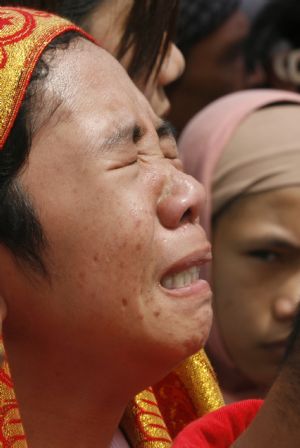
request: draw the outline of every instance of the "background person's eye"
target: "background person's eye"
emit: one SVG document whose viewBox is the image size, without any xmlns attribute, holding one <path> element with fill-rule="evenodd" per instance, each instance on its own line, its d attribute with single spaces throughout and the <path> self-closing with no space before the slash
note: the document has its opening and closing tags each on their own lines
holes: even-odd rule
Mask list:
<svg viewBox="0 0 300 448">
<path fill-rule="evenodd" d="M 279 261 L 281 257 L 280 253 L 277 252 L 269 249 L 255 249 L 257 250 L 252 250 L 247 253 L 248 256 L 252 257 L 265 262 L 270 262 Z"/>
</svg>

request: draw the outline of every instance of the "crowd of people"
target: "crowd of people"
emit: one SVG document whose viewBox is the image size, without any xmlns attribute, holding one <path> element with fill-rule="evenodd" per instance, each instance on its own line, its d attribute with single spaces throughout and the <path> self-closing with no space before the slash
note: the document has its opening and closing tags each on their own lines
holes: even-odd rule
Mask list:
<svg viewBox="0 0 300 448">
<path fill-rule="evenodd" d="M 241 1 L 237 0 L 11 0 L 0 4 L 0 316 L 1 333 L 0 404 L 0 445 L 4 448 L 195 448 L 199 447 L 238 448 L 296 448 L 300 442 L 299 416 L 300 388 L 300 138 L 300 33 L 300 10 L 296 0 Z"/>
</svg>

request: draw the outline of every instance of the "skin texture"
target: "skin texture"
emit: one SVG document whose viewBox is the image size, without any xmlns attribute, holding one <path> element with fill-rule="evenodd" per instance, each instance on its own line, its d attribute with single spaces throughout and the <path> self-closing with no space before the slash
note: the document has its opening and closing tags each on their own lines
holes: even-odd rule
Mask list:
<svg viewBox="0 0 300 448">
<path fill-rule="evenodd" d="M 300 205 L 300 187 L 294 187 L 275 190 L 245 197 L 237 201 L 217 218 L 213 233 L 214 260 L 212 281 L 214 293 L 215 315 L 226 348 L 235 366 L 249 379 L 264 390 L 273 382 L 278 369 L 300 300 L 300 231 L 298 226 Z"/>
<path fill-rule="evenodd" d="M 210 255 L 210 246 L 200 225 L 198 214 L 204 199 L 203 189 L 194 179 L 182 172 L 173 136 L 155 115 L 142 94 L 135 88 L 122 68 L 107 52 L 80 38 L 66 50 L 59 50 L 51 61 L 51 70 L 43 84 L 38 101 L 53 107 L 51 116 L 38 113 L 29 160 L 19 179 L 37 210 L 49 244 L 44 256 L 49 278 L 39 277 L 15 261 L 7 249 L 0 247 L 0 262 L 3 267 L 0 274 L 1 295 L 8 309 L 4 332 L 10 365 L 30 447 L 37 447 L 108 446 L 128 400 L 137 392 L 160 378 L 183 359 L 204 345 L 211 325 L 211 292 L 206 282 L 198 281 L 191 287 L 169 290 L 161 286 L 162 277 L 177 263 L 177 270 L 185 270 L 187 257 L 191 266 Z"/>
<path fill-rule="evenodd" d="M 102 46 L 115 56 L 117 56 L 118 46 L 125 29 L 127 18 L 132 6 L 132 0 L 114 0 L 112 8 L 112 2 L 107 1 L 99 5 L 88 20 L 86 25 L 89 31 Z M 177 79 L 183 73 L 185 65 L 183 55 L 175 45 L 171 42 L 169 50 L 164 60 L 157 77 L 155 69 L 147 82 L 141 79 L 134 80 L 139 89 L 143 92 L 150 103 L 153 109 L 158 116 L 164 116 L 170 110 L 170 103 L 165 93 L 164 87 Z M 126 68 L 128 67 L 131 54 L 130 49 L 120 62 Z"/>
<path fill-rule="evenodd" d="M 195 44 L 186 55 L 186 68 L 180 80 L 169 91 L 170 100 L 174 106 L 170 115 L 170 119 L 180 132 L 186 124 L 198 111 L 217 98 L 228 93 L 242 89 L 245 85 L 245 69 L 242 46 L 249 30 L 249 25 L 246 17 L 242 12 L 238 11 L 231 16 L 225 23 L 212 33 Z"/>
</svg>

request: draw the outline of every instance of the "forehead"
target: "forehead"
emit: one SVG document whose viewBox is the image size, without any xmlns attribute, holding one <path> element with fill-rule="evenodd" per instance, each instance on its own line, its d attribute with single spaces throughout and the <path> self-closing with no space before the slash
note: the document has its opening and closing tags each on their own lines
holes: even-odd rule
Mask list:
<svg viewBox="0 0 300 448">
<path fill-rule="evenodd" d="M 25 177 L 31 185 L 35 184 L 40 181 L 40 172 L 46 178 L 60 175 L 67 182 L 74 184 L 81 171 L 89 166 L 90 162 L 99 157 L 102 144 L 118 133 L 120 129 L 132 129 L 137 125 L 150 131 L 152 135 L 156 135 L 155 126 L 159 121 L 153 112 L 147 101 L 134 85 L 124 70 L 116 60 L 104 50 L 81 38 L 71 43 L 68 48 L 57 51 L 49 56 L 49 72 L 46 78 L 42 80 L 39 89 L 40 97 L 35 97 L 35 106 L 33 112 L 33 135 L 28 164 Z M 134 145 L 129 144 L 123 150 L 129 152 Z"/>
<path fill-rule="evenodd" d="M 246 235 L 253 232 L 256 226 L 273 225 L 295 229 L 300 234 L 298 223 L 300 218 L 300 184 L 299 186 L 283 187 L 259 193 L 246 195 L 232 204 L 224 213 L 224 217 L 234 235 Z"/>
<path fill-rule="evenodd" d="M 55 56 L 51 55 L 49 62 L 50 69 L 47 77 L 43 82 L 43 104 L 47 105 L 45 111 L 51 109 L 55 111 L 50 118 L 56 120 L 69 118 L 70 114 L 78 119 L 87 119 L 91 117 L 115 120 L 143 117 L 154 116 L 147 102 L 134 85 L 120 64 L 109 54 L 104 50 L 84 39 L 80 38 L 71 43 L 67 50 L 63 49 L 56 51 Z"/>
</svg>

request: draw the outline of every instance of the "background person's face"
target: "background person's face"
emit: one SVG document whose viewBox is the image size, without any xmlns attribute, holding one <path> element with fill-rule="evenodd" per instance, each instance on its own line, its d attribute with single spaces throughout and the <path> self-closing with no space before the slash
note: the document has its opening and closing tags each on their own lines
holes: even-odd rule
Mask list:
<svg viewBox="0 0 300 448">
<path fill-rule="evenodd" d="M 88 24 L 89 31 L 94 37 L 106 49 L 113 55 L 117 56 L 118 48 L 126 27 L 127 19 L 133 4 L 133 0 L 115 0 L 113 1 L 107 1 L 100 4 L 91 17 Z M 159 72 L 157 77 L 155 68 L 152 74 L 147 82 L 144 81 L 143 76 L 139 79 L 134 80 L 139 89 L 143 92 L 157 115 L 164 116 L 169 111 L 170 103 L 163 88 L 177 79 L 182 74 L 185 65 L 183 56 L 179 49 L 172 43 L 171 44 Z M 131 48 L 120 61 L 125 69 L 129 66 L 132 50 Z"/>
<path fill-rule="evenodd" d="M 281 189 L 246 197 L 236 202 L 218 218 L 213 234 L 214 259 L 213 264 L 213 284 L 215 316 L 227 349 L 235 365 L 251 380 L 256 384 L 269 387 L 277 371 L 300 299 L 300 187 L 285 189 Z"/>
<path fill-rule="evenodd" d="M 186 67 L 182 77 L 176 85 L 170 87 L 170 97 L 173 104 L 175 105 L 171 112 L 171 120 L 180 130 L 184 127 L 188 120 L 192 118 L 198 111 L 217 98 L 228 93 L 239 90 L 245 87 L 245 65 L 243 47 L 244 42 L 248 33 L 249 25 L 246 16 L 241 12 L 236 12 L 218 29 L 205 38 L 196 43 L 189 51 L 186 56 Z"/>
<path fill-rule="evenodd" d="M 245 75 L 245 71 L 243 45 L 248 33 L 248 21 L 242 12 L 235 12 L 222 26 L 201 42 L 192 48 L 190 57 L 191 61 L 191 83 L 194 83 L 195 89 L 198 84 L 198 90 L 203 92 L 203 96 L 207 95 L 209 101 L 211 101 L 220 95 L 223 95 L 232 91 L 238 90 L 244 87 Z"/>
<path fill-rule="evenodd" d="M 210 256 L 210 247 L 198 220 L 198 211 L 203 201 L 203 189 L 194 179 L 182 173 L 174 139 L 153 113 L 147 102 L 133 85 L 120 65 L 104 51 L 87 42 L 83 41 L 58 56 L 45 82 L 46 89 L 42 104 L 59 104 L 52 116 L 46 122 L 40 116 L 41 126 L 34 136 L 28 165 L 20 179 L 36 207 L 49 242 L 46 263 L 51 281 L 41 280 L 38 288 L 16 267 L 14 284 L 19 292 L 17 301 L 11 301 L 7 327 L 12 328 L 18 322 L 17 334 L 23 345 L 54 353 L 68 353 L 67 362 L 74 358 L 98 369 L 108 369 L 136 384 L 136 376 L 147 382 L 166 372 L 175 364 L 201 347 L 206 340 L 211 322 L 210 290 L 207 283 L 199 280 L 197 266 Z"/>
</svg>

